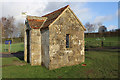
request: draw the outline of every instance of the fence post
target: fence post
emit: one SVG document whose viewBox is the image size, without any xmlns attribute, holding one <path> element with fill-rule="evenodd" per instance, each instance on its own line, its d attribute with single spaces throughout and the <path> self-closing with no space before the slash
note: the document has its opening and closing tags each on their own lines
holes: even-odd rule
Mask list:
<svg viewBox="0 0 120 80">
<path fill-rule="evenodd" d="M 22 41 L 22 36 L 21 38 L 21 43 Z"/>
<path fill-rule="evenodd" d="M 101 47 L 103 47 L 103 41 L 101 41 Z"/>
<path fill-rule="evenodd" d="M 85 41 L 84 45 L 85 43 L 85 50 L 88 51 L 88 41 Z"/>
<path fill-rule="evenodd" d="M 86 47 L 86 49 L 88 45 L 87 41 L 85 41 Z"/>
<path fill-rule="evenodd" d="M 111 42 L 109 42 L 109 46 L 111 46 Z"/>
<path fill-rule="evenodd" d="M 8 46 L 9 50 L 8 48 L 10 54 L 10 40 Z"/>
</svg>

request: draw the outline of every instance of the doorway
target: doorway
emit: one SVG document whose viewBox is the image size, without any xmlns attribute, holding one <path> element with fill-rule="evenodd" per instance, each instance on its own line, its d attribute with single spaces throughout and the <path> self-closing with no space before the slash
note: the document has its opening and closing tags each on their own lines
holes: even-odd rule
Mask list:
<svg viewBox="0 0 120 80">
<path fill-rule="evenodd" d="M 27 62 L 30 63 L 30 31 L 28 30 L 26 30 L 27 38 Z"/>
</svg>

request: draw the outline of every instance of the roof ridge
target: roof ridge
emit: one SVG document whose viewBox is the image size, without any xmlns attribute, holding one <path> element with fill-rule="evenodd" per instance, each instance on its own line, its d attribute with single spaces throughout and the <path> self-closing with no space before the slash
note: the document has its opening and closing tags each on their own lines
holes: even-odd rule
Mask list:
<svg viewBox="0 0 120 80">
<path fill-rule="evenodd" d="M 54 13 L 63 9 L 66 9 L 69 5 L 66 6 L 59 9 L 49 13 L 41 17 L 45 17 L 51 14 L 55 14 Z"/>
</svg>

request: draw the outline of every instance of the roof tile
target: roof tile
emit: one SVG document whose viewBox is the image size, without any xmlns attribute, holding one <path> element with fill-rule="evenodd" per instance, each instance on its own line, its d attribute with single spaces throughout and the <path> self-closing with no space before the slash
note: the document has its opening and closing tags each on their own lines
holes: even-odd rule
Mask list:
<svg viewBox="0 0 120 80">
<path fill-rule="evenodd" d="M 42 28 L 46 28 L 47 27 L 60 15 L 69 5 L 68 5 L 64 7 L 50 13 L 43 16 L 41 17 L 47 17 L 47 19 Z"/>
</svg>

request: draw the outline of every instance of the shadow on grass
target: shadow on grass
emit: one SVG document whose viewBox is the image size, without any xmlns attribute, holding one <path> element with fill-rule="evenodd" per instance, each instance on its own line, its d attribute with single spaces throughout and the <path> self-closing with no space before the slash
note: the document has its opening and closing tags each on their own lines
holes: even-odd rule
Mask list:
<svg viewBox="0 0 120 80">
<path fill-rule="evenodd" d="M 11 53 L 12 55 L 18 58 L 23 61 L 24 59 L 24 51 L 19 51 L 15 53 Z"/>
</svg>

